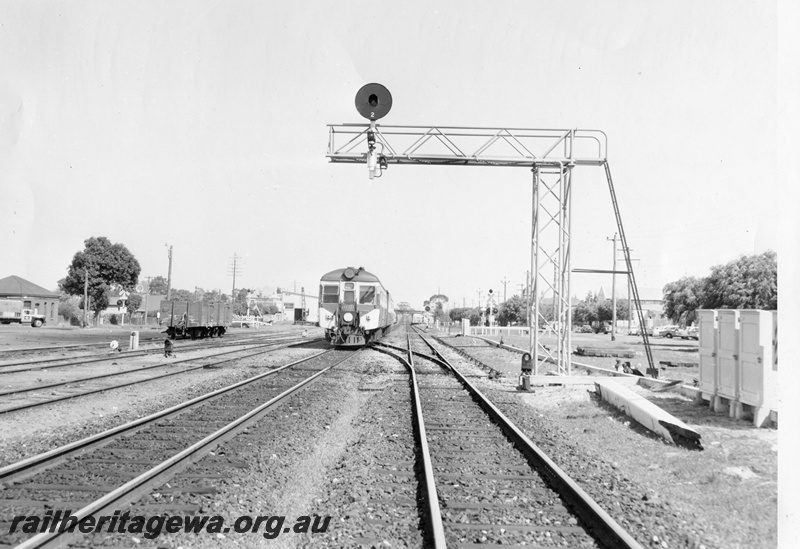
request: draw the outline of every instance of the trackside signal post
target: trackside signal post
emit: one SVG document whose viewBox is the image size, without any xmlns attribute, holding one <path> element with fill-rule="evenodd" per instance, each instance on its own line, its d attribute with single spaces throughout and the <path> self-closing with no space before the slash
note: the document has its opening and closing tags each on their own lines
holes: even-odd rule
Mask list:
<svg viewBox="0 0 800 549">
<path fill-rule="evenodd" d="M 473 165 L 486 166 L 521 167 L 531 170 L 533 186 L 532 203 L 531 260 L 532 291 L 528 295 L 528 309 L 531 313 L 530 346 L 534 374 L 538 374 L 539 366 L 545 362 L 556 364 L 560 374 L 571 374 L 571 336 L 572 314 L 570 299 L 571 272 L 582 272 L 571 267 L 571 206 L 573 169 L 579 166 L 600 167 L 604 169 L 616 220 L 620 243 L 625 255 L 626 269 L 617 273 L 630 276 L 632 294 L 641 326 L 645 324 L 627 242 L 606 156 L 607 136 L 600 130 L 420 126 L 379 126 L 375 121 L 388 113 L 393 100 L 387 89 L 379 84 L 366 84 L 356 95 L 356 107 L 360 114 L 369 120 L 369 124 L 328 125 L 328 141 L 327 158 L 333 163 L 367 163 L 370 178 L 379 177 L 389 164 Z M 656 372 L 646 330 L 641 331 L 651 372 Z M 556 341 L 543 342 L 539 331 L 546 327 Z M 549 308 L 553 311 L 551 321 L 543 313 Z"/>
</svg>

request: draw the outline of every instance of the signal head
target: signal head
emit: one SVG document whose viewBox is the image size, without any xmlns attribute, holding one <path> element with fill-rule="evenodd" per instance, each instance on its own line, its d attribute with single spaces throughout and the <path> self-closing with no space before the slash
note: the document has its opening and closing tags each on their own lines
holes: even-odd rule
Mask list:
<svg viewBox="0 0 800 549">
<path fill-rule="evenodd" d="M 359 114 L 371 121 L 379 119 L 385 116 L 390 111 L 392 104 L 392 97 L 388 89 L 383 85 L 376 83 L 369 83 L 360 88 L 355 97 L 355 106 Z"/>
</svg>

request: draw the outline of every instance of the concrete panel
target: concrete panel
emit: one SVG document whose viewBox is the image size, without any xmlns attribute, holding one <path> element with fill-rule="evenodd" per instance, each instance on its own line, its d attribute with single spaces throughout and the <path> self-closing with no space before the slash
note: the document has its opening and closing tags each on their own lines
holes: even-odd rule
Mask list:
<svg viewBox="0 0 800 549">
<path fill-rule="evenodd" d="M 643 426 L 667 440 L 673 443 L 693 447 L 700 447 L 701 434 L 677 418 L 673 416 L 638 394 L 614 381 L 602 380 L 595 383 L 596 391 L 604 401 L 608 402 L 623 411 Z"/>
</svg>

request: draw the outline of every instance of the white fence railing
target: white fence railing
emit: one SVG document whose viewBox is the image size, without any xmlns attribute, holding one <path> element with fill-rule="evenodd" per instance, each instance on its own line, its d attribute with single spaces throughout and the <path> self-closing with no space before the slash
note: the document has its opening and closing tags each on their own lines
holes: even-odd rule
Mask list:
<svg viewBox="0 0 800 549">
<path fill-rule="evenodd" d="M 505 327 L 497 326 L 493 327 L 481 326 L 468 326 L 469 333 L 463 335 L 482 335 L 486 336 L 491 335 L 522 336 L 528 336 L 531 330 L 527 327 L 522 327 L 518 326 L 514 327 Z"/>
</svg>

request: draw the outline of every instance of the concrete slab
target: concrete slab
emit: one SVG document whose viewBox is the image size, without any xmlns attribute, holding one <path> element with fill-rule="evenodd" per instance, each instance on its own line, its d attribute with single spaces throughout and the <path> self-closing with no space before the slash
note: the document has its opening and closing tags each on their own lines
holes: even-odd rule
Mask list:
<svg viewBox="0 0 800 549">
<path fill-rule="evenodd" d="M 668 413 L 643 397 L 620 384 L 615 380 L 596 380 L 596 391 L 604 401 L 608 402 L 623 411 L 643 426 L 674 444 L 699 448 L 701 435 L 695 430 L 677 418 Z"/>
</svg>

